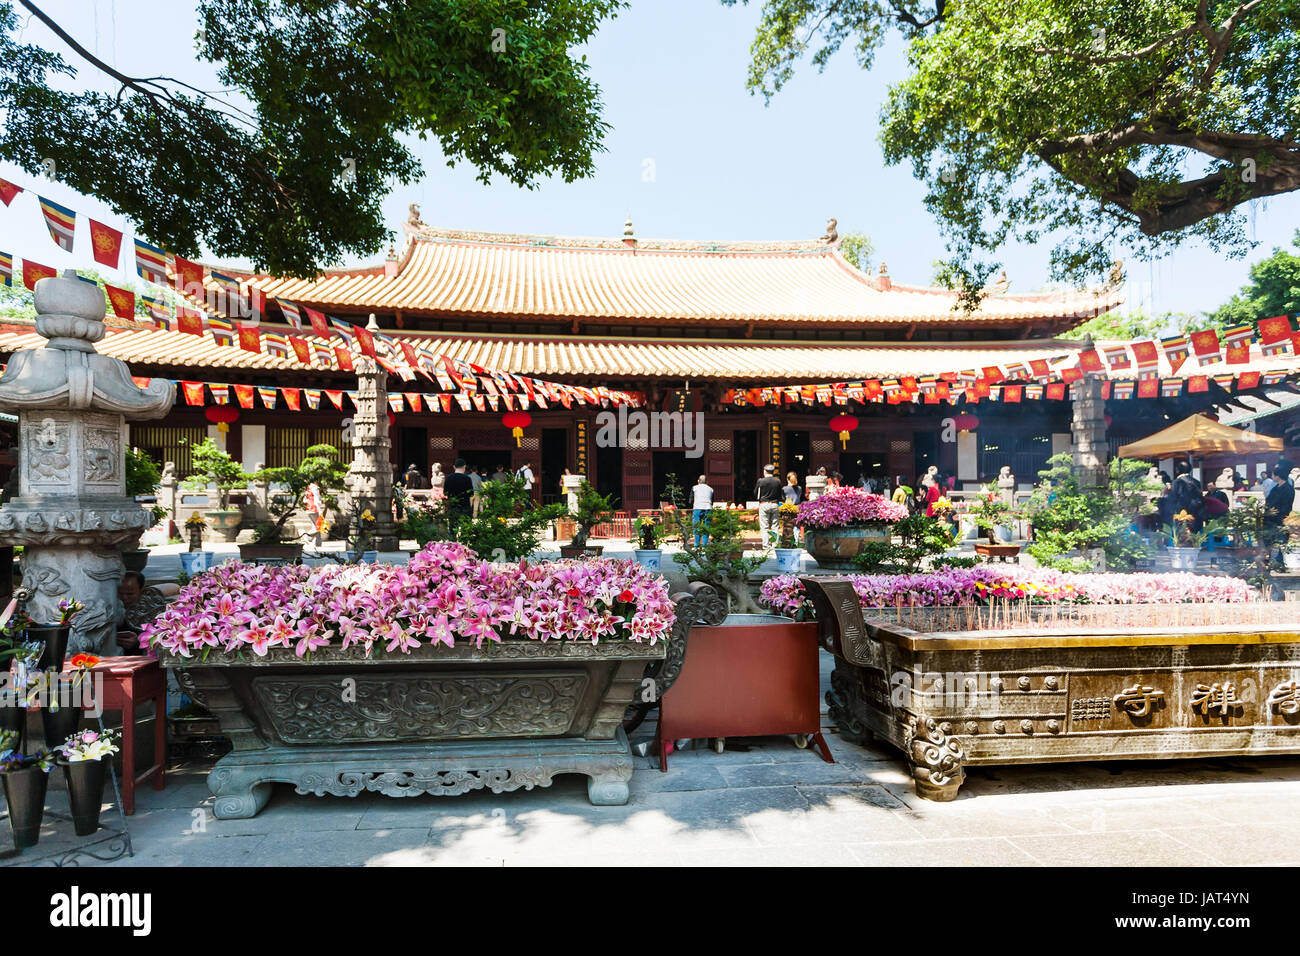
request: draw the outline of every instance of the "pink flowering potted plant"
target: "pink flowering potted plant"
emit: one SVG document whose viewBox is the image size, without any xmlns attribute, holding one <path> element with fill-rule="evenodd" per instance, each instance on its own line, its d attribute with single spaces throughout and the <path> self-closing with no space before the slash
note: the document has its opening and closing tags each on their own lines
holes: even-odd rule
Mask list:
<svg viewBox="0 0 1300 956">
<path fill-rule="evenodd" d="M 301 792 L 353 796 L 367 789 L 401 797 L 415 793 L 453 794 L 486 787 L 496 792 L 549 785 L 555 773 L 586 773 L 594 804 L 626 803 L 632 762 L 621 720 L 648 663 L 662 658 L 675 613 L 664 580 L 631 561 L 599 558 L 576 561 L 492 563 L 457 542 L 431 542 L 404 566 L 379 564 L 261 567 L 228 562 L 193 580 L 142 632 L 142 641 L 215 718 L 234 748 L 208 775 L 218 818 L 253 816 L 266 803 L 272 781 L 295 783 Z"/>
<path fill-rule="evenodd" d="M 794 524 L 803 530 L 805 537 L 804 547 L 817 561 L 821 568 L 829 570 L 853 570 L 855 558 L 868 542 L 888 542 L 892 535 L 891 526 L 908 515 L 906 505 L 896 504 L 883 496 L 850 487 L 832 488 L 816 499 L 799 503 Z"/>
</svg>

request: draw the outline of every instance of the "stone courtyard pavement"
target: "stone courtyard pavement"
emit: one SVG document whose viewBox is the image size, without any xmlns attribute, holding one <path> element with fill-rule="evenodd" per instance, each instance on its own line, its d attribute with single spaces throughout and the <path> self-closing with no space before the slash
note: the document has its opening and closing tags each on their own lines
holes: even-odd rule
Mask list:
<svg viewBox="0 0 1300 956">
<path fill-rule="evenodd" d="M 368 793 L 355 799 L 299 795 L 279 784 L 267 809 L 251 820 L 219 821 L 211 816 L 205 764 L 188 764 L 169 776 L 166 791 L 138 790 L 136 814 L 129 820 L 136 856 L 112 865 L 193 866 L 326 865 L 1012 865 L 1158 866 L 1300 864 L 1300 757 L 975 768 L 953 804 L 917 800 L 898 754 L 884 745 L 865 748 L 844 742 L 828 727 L 834 766 L 782 737 L 730 742 L 721 756 L 705 747 L 673 754 L 667 775 L 659 772 L 654 758 L 639 758 L 626 807 L 591 807 L 583 777 L 560 777 L 552 788 L 506 794 L 472 793 L 461 797 L 393 799 Z M 830 658 L 824 655 L 823 684 L 829 680 Z M 114 826 L 118 817 L 105 813 L 104 824 Z"/>
</svg>

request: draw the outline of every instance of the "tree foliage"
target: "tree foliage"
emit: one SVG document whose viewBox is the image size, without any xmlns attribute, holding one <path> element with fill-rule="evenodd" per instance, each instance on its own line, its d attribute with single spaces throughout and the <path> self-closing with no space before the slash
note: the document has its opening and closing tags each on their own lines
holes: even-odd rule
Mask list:
<svg viewBox="0 0 1300 956">
<path fill-rule="evenodd" d="M 554 0 L 543 5 L 507 0 L 199 0 L 198 59 L 215 64 L 222 90 L 211 92 L 154 73 L 146 63 L 127 74 L 102 61 L 31 0 L 0 0 L 0 156 L 36 175 L 53 159 L 56 179 L 103 202 L 135 222 L 142 235 L 178 254 L 196 258 L 202 248 L 221 258 L 249 258 L 259 270 L 307 278 L 348 254 L 373 255 L 389 239 L 381 204 L 393 185 L 413 182 L 422 172 L 402 137 L 436 138 L 449 165 L 468 161 L 485 181 L 495 174 L 526 188 L 553 174 L 570 181 L 590 175 L 607 126 L 599 119 L 600 99 L 584 58 L 572 54 L 624 0 Z M 41 21 L 59 36 L 69 55 L 24 42 L 18 13 Z"/>
<path fill-rule="evenodd" d="M 1118 242 L 1140 256 L 1154 256 L 1196 236 L 1228 255 L 1243 255 L 1249 245 L 1238 208 L 1243 202 L 1300 189 L 1300 100 L 1294 78 L 1300 65 L 1300 2 L 1293 0 L 938 0 L 766 0 L 750 66 L 749 87 L 770 97 L 793 75 L 797 61 L 810 49 L 819 68 L 846 42 L 865 68 L 891 31 L 908 37 L 909 76 L 891 89 L 882 117 L 882 143 L 887 163 L 908 163 L 927 187 L 926 203 L 948 234 L 953 276 L 971 301 L 999 265 L 994 252 L 1008 241 L 1034 242 L 1054 233 L 1053 273 L 1071 281 L 1106 273 Z"/>
<path fill-rule="evenodd" d="M 840 235 L 839 253 L 857 269 L 864 272 L 868 270 L 871 264 L 874 251 L 874 245 L 867 234 L 859 232 L 851 232 Z"/>
<path fill-rule="evenodd" d="M 253 478 L 275 486 L 268 497 L 268 509 L 272 520 L 260 524 L 255 530 L 255 541 L 273 543 L 281 541 L 289 518 L 302 507 L 308 489 L 313 483 L 317 486 L 327 510 L 337 505 L 337 498 L 328 492 L 341 486 L 348 469 L 341 460 L 338 449 L 328 443 L 307 447 L 304 457 L 298 465 L 265 468 L 253 474 Z"/>
<path fill-rule="evenodd" d="M 1300 230 L 1297 230 L 1293 242 L 1296 252 L 1275 248 L 1269 257 L 1251 266 L 1249 271 L 1250 281 L 1240 292 L 1210 315 L 1211 323 L 1224 328 L 1245 323 L 1256 324 L 1260 319 L 1300 312 L 1300 253 Z"/>
<path fill-rule="evenodd" d="M 479 492 L 480 504 L 476 517 L 459 512 L 452 507 L 452 500 L 445 497 L 408 511 L 405 530 L 422 547 L 430 541 L 449 540 L 465 544 L 486 561 L 517 561 L 534 553 L 551 522 L 566 515 L 566 508 L 563 504 L 537 505 L 519 476 L 509 475 L 502 479 L 483 482 Z"/>
<path fill-rule="evenodd" d="M 1139 339 L 1150 339 L 1185 332 L 1194 327 L 1199 328 L 1204 325 L 1196 316 L 1185 313 L 1166 313 L 1154 315 L 1142 310 L 1132 310 L 1124 312 L 1113 311 L 1093 318 L 1060 335 L 1059 338 L 1080 340 L 1090 336 L 1093 341 L 1131 341 Z"/>
</svg>

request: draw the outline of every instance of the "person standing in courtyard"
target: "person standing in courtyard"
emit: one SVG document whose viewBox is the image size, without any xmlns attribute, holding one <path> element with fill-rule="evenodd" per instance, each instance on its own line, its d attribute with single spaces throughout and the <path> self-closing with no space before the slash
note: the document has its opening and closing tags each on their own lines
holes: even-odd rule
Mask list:
<svg viewBox="0 0 1300 956">
<path fill-rule="evenodd" d="M 454 520 L 460 521 L 471 514 L 472 502 L 475 492 L 473 481 L 467 471 L 465 459 L 457 458 L 454 464 L 454 472 L 446 477 L 444 489 L 448 502 L 449 511 Z"/>
<path fill-rule="evenodd" d="M 697 483 L 692 489 L 692 523 L 694 530 L 694 542 L 697 547 L 708 544 L 708 532 L 714 500 L 714 489 L 707 483 L 706 476 L 702 474 L 698 479 Z"/>
<path fill-rule="evenodd" d="M 1273 526 L 1280 526 L 1282 522 L 1292 511 L 1295 499 L 1295 489 L 1288 478 L 1292 467 L 1290 462 L 1284 460 L 1278 462 L 1273 468 L 1274 485 L 1266 496 L 1265 505 L 1268 510 L 1266 521 Z"/>
<path fill-rule="evenodd" d="M 760 537 L 764 551 L 769 547 L 769 533 L 775 541 L 779 534 L 779 508 L 784 496 L 781 483 L 775 476 L 775 467 L 768 463 L 764 468 L 764 475 L 756 484 L 754 495 L 758 503 Z"/>
</svg>

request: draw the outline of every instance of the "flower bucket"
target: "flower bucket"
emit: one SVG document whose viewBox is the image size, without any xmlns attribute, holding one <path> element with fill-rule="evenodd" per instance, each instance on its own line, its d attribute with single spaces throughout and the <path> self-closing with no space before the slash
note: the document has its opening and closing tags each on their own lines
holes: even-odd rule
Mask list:
<svg viewBox="0 0 1300 956">
<path fill-rule="evenodd" d="M 372 564 L 376 564 L 378 560 L 378 550 L 368 550 L 362 552 L 361 559 L 363 563 Z"/>
<path fill-rule="evenodd" d="M 45 708 L 41 710 L 43 736 L 47 749 L 52 751 L 62 745 L 78 728 L 82 714 L 82 707 L 63 704 L 56 710 Z"/>
<path fill-rule="evenodd" d="M 10 703 L 0 703 L 0 730 L 17 731 L 22 731 L 27 710 L 18 706 L 16 702 Z M 16 701 L 16 693 L 10 689 L 2 692 Z"/>
<path fill-rule="evenodd" d="M 778 568 L 782 573 L 797 573 L 800 569 L 800 561 L 803 548 L 776 548 L 775 551 Z"/>
<path fill-rule="evenodd" d="M 634 549 L 635 562 L 650 571 L 659 572 L 661 568 L 662 549 Z"/>
<path fill-rule="evenodd" d="M 1197 565 L 1200 552 L 1200 547 L 1192 548 L 1169 547 L 1170 567 L 1177 570 L 1193 570 Z"/>
<path fill-rule="evenodd" d="M 82 760 L 62 763 L 76 836 L 88 836 L 94 834 L 98 829 L 107 769 L 107 756 L 96 760 Z"/>
<path fill-rule="evenodd" d="M 870 542 L 889 542 L 891 535 L 890 526 L 883 524 L 874 524 L 833 528 L 815 529 L 810 528 L 806 530 L 805 547 L 821 568 L 828 570 L 853 570 L 857 568 L 852 559 L 864 550 L 864 545 Z"/>
<path fill-rule="evenodd" d="M 25 641 L 43 641 L 44 647 L 38 665 L 42 671 L 62 671 L 68 639 L 71 631 L 71 624 L 59 625 L 45 625 L 32 623 L 25 630 Z"/>
<path fill-rule="evenodd" d="M 38 766 L 0 772 L 0 781 L 3 785 L 15 847 L 19 850 L 37 845 L 39 838 L 48 781 L 46 772 Z"/>
<path fill-rule="evenodd" d="M 211 567 L 212 552 L 195 551 L 193 552 L 183 552 L 179 555 L 182 568 L 186 574 L 192 576 L 207 570 Z"/>
</svg>

